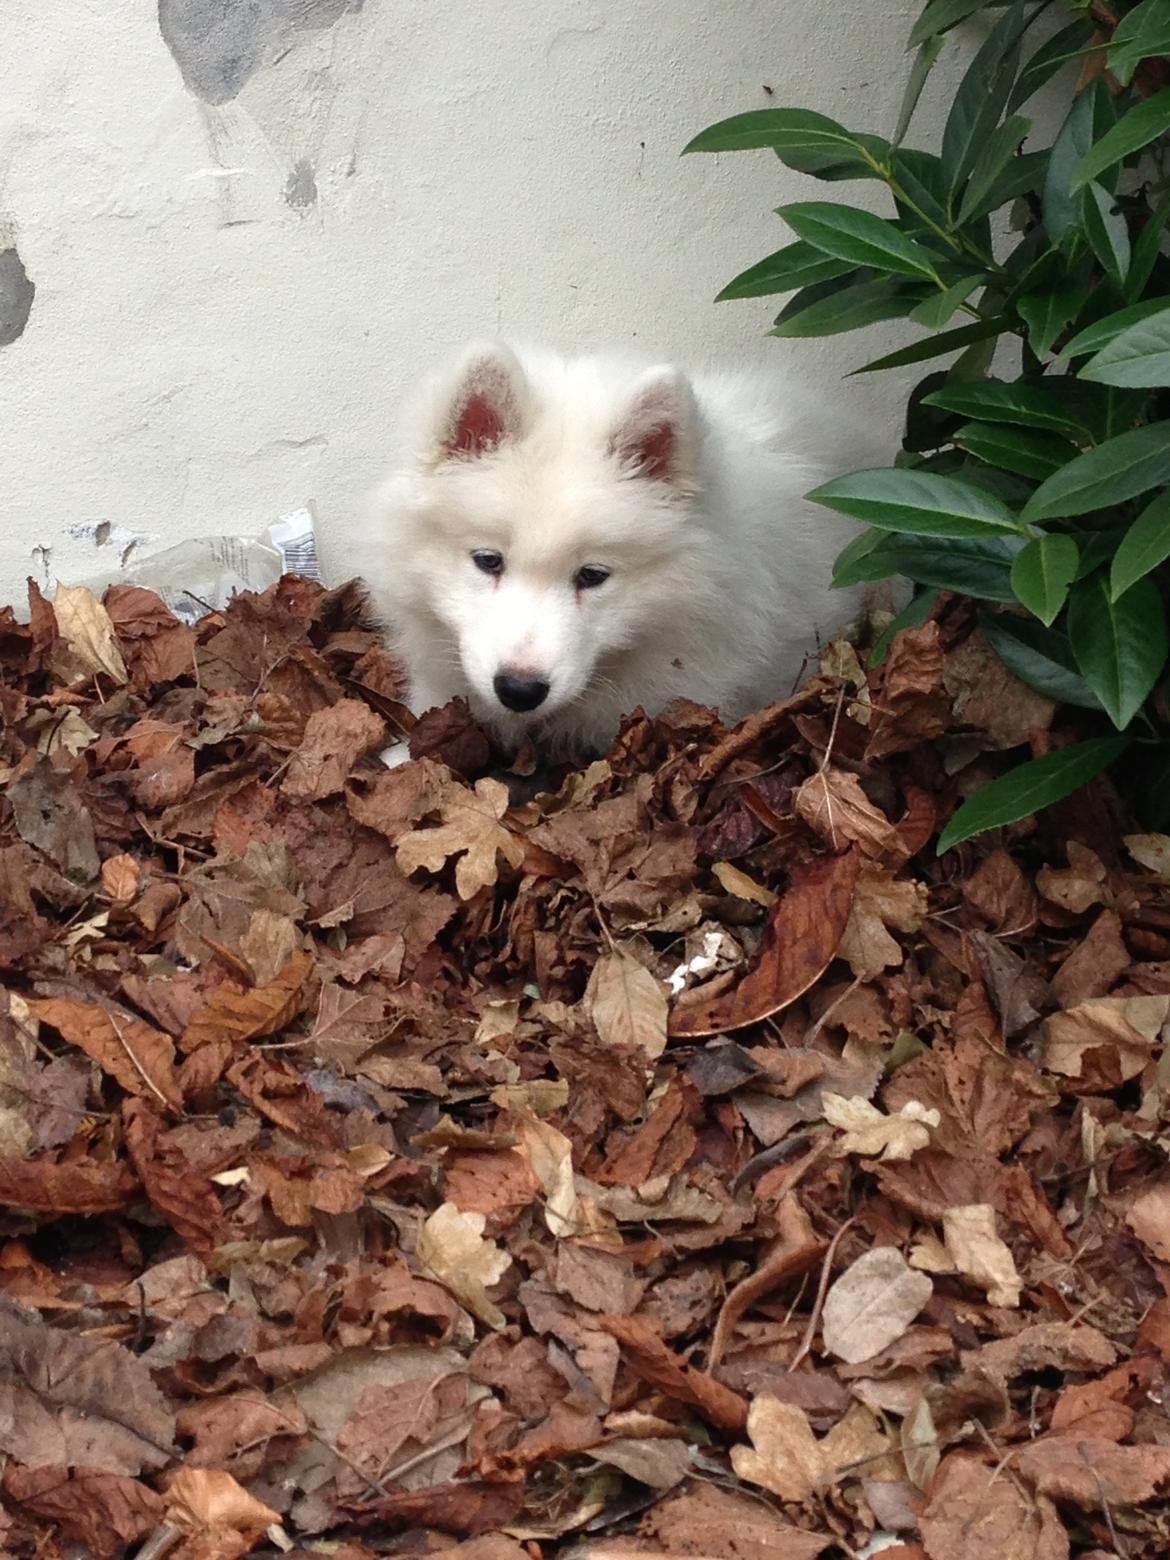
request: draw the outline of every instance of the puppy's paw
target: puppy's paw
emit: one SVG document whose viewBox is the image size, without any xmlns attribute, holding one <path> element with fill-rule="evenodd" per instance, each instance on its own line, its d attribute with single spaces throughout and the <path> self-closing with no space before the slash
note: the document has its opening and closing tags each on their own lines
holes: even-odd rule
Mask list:
<svg viewBox="0 0 1170 1560">
<path fill-rule="evenodd" d="M 405 741 L 401 741 L 382 750 L 379 754 L 380 761 L 389 769 L 398 767 L 410 760 L 409 744 Z"/>
</svg>

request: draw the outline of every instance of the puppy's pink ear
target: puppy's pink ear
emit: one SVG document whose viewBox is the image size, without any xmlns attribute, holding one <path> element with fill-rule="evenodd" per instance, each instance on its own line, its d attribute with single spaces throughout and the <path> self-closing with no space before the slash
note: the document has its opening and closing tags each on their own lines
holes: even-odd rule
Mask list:
<svg viewBox="0 0 1170 1560">
<path fill-rule="evenodd" d="M 633 475 L 670 484 L 682 490 L 692 489 L 696 481 L 699 434 L 697 406 L 687 377 L 673 367 L 665 366 L 648 370 L 635 384 L 611 438 L 611 451 Z"/>
<path fill-rule="evenodd" d="M 508 439 L 519 436 L 526 421 L 528 390 L 523 370 L 514 353 L 505 344 L 475 344 L 466 351 L 457 370 L 440 394 L 436 434 L 430 457 L 438 462 L 454 457 L 474 457 L 492 450 Z"/>
</svg>

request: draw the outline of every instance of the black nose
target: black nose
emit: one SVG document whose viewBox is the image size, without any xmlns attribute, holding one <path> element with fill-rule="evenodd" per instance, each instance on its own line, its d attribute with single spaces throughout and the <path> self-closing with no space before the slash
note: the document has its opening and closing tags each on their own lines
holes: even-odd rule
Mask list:
<svg viewBox="0 0 1170 1560">
<path fill-rule="evenodd" d="M 496 674 L 493 683 L 494 690 L 501 703 L 508 709 L 517 712 L 530 712 L 543 703 L 549 692 L 549 683 L 541 678 L 512 672 L 505 670 Z"/>
</svg>

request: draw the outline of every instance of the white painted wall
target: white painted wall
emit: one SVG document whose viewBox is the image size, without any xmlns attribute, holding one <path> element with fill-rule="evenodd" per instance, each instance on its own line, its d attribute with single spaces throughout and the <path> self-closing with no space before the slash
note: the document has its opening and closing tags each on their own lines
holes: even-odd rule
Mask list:
<svg viewBox="0 0 1170 1560">
<path fill-rule="evenodd" d="M 149 0 L 7 0 L 0 122 L 0 248 L 14 242 L 37 291 L 25 332 L 0 350 L 0 432 L 3 451 L 0 601 L 23 601 L 25 575 L 88 578 L 98 564 L 92 544 L 68 540 L 70 525 L 103 518 L 169 542 L 197 534 L 252 532 L 312 499 L 322 520 L 322 562 L 335 580 L 361 568 L 361 537 L 350 528 L 383 463 L 388 425 L 403 385 L 469 335 L 500 330 L 568 347 L 636 343 L 684 361 L 796 358 L 815 379 L 832 379 L 891 342 L 889 330 L 798 345 L 762 339 L 776 306 L 769 300 L 713 306 L 711 297 L 735 273 L 787 240 L 771 209 L 785 200 L 835 192 L 786 171 L 769 153 L 679 159 L 681 145 L 715 118 L 771 102 L 812 106 L 865 129 L 890 130 L 906 73 L 903 46 L 915 0 L 513 0 L 489 7 L 474 0 L 368 0 L 316 30 L 296 32 L 282 57 L 259 68 L 235 99 L 213 107 L 187 89 Z M 244 0 L 171 0 L 197 24 Z M 898 420 L 890 380 L 868 385 L 875 416 Z M 261 0 L 292 18 L 322 0 Z"/>
</svg>

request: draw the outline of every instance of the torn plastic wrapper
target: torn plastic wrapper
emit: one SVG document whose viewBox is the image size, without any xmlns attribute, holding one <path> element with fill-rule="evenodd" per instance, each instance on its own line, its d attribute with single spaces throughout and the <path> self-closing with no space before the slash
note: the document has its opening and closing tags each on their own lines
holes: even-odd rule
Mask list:
<svg viewBox="0 0 1170 1560">
<path fill-rule="evenodd" d="M 259 537 L 215 536 L 190 539 L 139 559 L 133 558 L 112 577 L 108 574 L 83 581 L 99 598 L 111 583 L 131 584 L 154 591 L 180 620 L 190 625 L 211 611 L 222 610 L 239 591 L 261 592 L 287 573 L 320 580 L 315 543 L 315 517 L 309 505 L 272 523 Z"/>
</svg>

